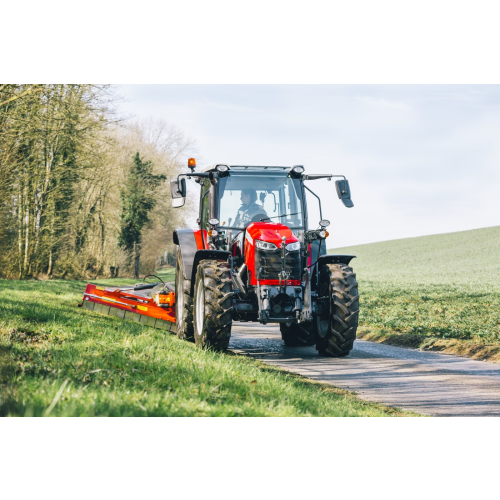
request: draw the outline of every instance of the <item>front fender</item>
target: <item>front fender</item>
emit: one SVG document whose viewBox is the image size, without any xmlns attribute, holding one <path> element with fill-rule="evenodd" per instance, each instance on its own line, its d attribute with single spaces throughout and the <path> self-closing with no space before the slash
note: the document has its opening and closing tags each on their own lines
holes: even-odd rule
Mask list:
<svg viewBox="0 0 500 500">
<path fill-rule="evenodd" d="M 342 264 L 349 265 L 350 261 L 357 257 L 353 255 L 343 255 L 327 254 L 319 257 L 317 263 L 314 267 L 314 269 L 312 278 L 312 282 L 314 285 L 317 281 L 317 274 L 319 270 L 323 264 Z"/>
<path fill-rule="evenodd" d="M 320 256 L 318 260 L 318 265 L 325 264 L 338 264 L 340 263 L 348 265 L 353 258 L 357 257 L 353 255 L 344 255 L 326 254 L 321 256 Z"/>
</svg>

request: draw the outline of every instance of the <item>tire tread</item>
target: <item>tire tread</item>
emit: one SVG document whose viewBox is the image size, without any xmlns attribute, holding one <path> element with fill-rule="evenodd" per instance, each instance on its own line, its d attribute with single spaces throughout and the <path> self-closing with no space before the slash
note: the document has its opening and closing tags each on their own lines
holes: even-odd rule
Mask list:
<svg viewBox="0 0 500 500">
<path fill-rule="evenodd" d="M 231 334 L 232 318 L 233 309 L 232 300 L 233 295 L 232 290 L 230 274 L 230 267 L 227 262 L 210 260 L 201 260 L 198 266 L 197 277 L 202 272 L 205 291 L 205 318 L 203 331 L 201 336 L 194 335 L 196 345 L 202 348 L 211 348 L 217 351 L 223 351 L 228 348 Z"/>
<path fill-rule="evenodd" d="M 286 323 L 280 323 L 280 330 L 284 344 L 290 347 L 298 347 L 311 346 L 315 344 L 315 335 L 312 327 L 312 323 L 300 323 L 287 326 Z"/>
<path fill-rule="evenodd" d="M 180 339 L 194 342 L 194 329 L 193 306 L 193 300 L 190 293 L 191 285 L 191 280 L 182 279 L 183 291 L 183 309 L 181 313 L 183 316 L 184 321 L 181 329 L 177 321 L 176 335 Z M 178 251 L 176 269 L 176 285 L 178 276 L 183 276 L 182 261 L 179 247 Z"/>
<path fill-rule="evenodd" d="M 331 322 L 328 334 L 323 338 L 317 338 L 316 343 L 316 347 L 320 355 L 334 357 L 342 357 L 347 356 L 352 349 L 356 338 L 356 333 L 358 325 L 359 307 L 359 300 L 358 285 L 356 280 L 356 276 L 351 267 L 345 264 L 325 264 L 321 272 L 325 278 L 330 280 L 330 287 L 332 295 L 332 301 Z"/>
</svg>

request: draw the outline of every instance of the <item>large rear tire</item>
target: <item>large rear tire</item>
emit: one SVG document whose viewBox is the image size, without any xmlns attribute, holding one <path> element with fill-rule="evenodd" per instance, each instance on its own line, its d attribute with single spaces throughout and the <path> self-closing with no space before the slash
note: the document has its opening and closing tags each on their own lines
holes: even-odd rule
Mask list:
<svg viewBox="0 0 500 500">
<path fill-rule="evenodd" d="M 352 349 L 356 336 L 359 312 L 359 302 L 358 285 L 352 268 L 345 264 L 324 264 L 320 270 L 320 284 L 318 292 L 318 299 L 323 301 L 321 314 L 317 314 L 313 319 L 316 333 L 316 348 L 321 356 L 340 357 L 347 356 Z"/>
<path fill-rule="evenodd" d="M 179 247 L 177 254 L 176 268 L 175 291 L 176 303 L 175 301 L 176 323 L 176 333 L 178 338 L 194 342 L 193 308 L 193 301 L 190 294 L 191 286 L 191 280 L 184 279 L 184 275 L 180 250 Z"/>
<path fill-rule="evenodd" d="M 308 322 L 309 323 L 291 324 L 288 327 L 286 323 L 280 323 L 280 329 L 283 341 L 288 347 L 300 347 L 311 346 L 315 344 L 315 334 L 312 323 Z"/>
<path fill-rule="evenodd" d="M 233 306 L 232 299 L 233 294 L 231 282 L 230 267 L 227 262 L 208 260 L 201 260 L 198 265 L 194 293 L 194 336 L 196 345 L 202 348 L 211 348 L 217 351 L 223 351 L 228 348 L 231 332 Z"/>
</svg>

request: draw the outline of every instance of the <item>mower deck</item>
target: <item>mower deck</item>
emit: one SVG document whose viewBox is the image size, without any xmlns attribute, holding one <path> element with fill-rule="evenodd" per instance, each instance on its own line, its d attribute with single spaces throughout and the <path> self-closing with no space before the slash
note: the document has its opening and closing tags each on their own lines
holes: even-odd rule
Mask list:
<svg viewBox="0 0 500 500">
<path fill-rule="evenodd" d="M 145 325 L 175 333 L 176 329 L 175 316 L 175 295 L 171 284 L 167 283 L 171 298 L 170 306 L 158 306 L 154 298 L 154 293 L 159 285 L 140 285 L 133 287 L 125 287 L 99 286 L 88 283 L 86 288 L 81 306 L 89 310 L 123 319 L 138 322 Z"/>
</svg>

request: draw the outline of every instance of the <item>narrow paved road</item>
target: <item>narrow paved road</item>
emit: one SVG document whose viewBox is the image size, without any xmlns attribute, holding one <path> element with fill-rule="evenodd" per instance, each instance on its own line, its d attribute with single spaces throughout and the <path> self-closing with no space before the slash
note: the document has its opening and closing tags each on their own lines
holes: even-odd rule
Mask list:
<svg viewBox="0 0 500 500">
<path fill-rule="evenodd" d="M 230 349 L 248 354 L 269 364 L 273 364 L 316 380 L 356 392 L 363 399 L 410 410 L 423 414 L 439 416 L 500 416 L 500 365 L 455 356 L 395 347 L 358 340 L 351 354 L 345 358 L 320 358 L 314 347 L 292 348 L 283 345 L 278 325 L 265 326 L 254 323 L 234 323 Z"/>
</svg>

